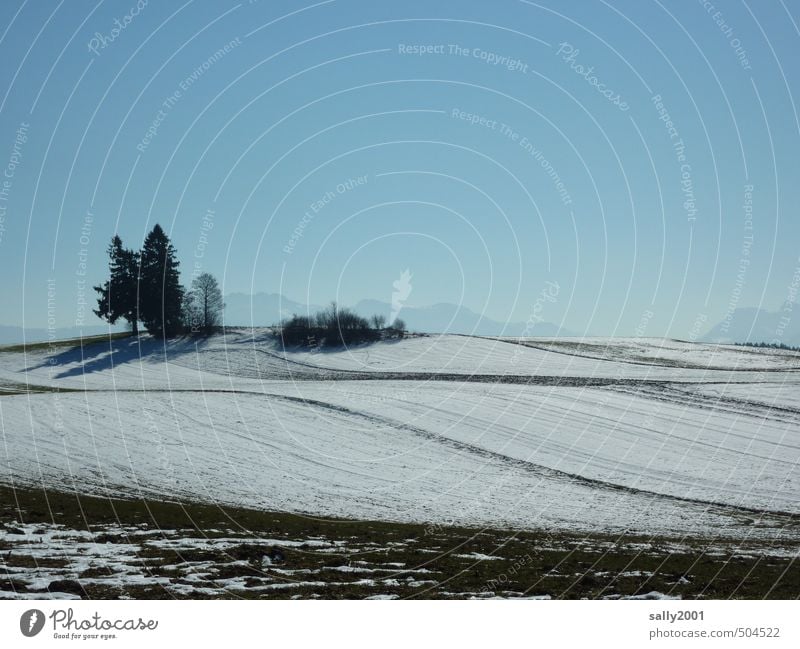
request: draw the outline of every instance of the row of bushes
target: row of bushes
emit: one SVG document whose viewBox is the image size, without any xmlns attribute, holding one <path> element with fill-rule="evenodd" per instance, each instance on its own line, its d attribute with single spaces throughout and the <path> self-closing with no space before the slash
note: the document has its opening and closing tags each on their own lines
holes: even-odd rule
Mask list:
<svg viewBox="0 0 800 649">
<path fill-rule="evenodd" d="M 393 337 L 401 338 L 405 335 L 406 327 L 402 320 L 397 319 L 387 327 L 385 317 L 377 315 L 367 319 L 346 308 L 341 308 L 333 302 L 329 307 L 311 315 L 294 315 L 280 326 L 279 335 L 284 346 L 335 347 L 375 341 Z"/>
<path fill-rule="evenodd" d="M 766 342 L 736 342 L 735 345 L 742 346 L 760 348 L 768 348 L 800 352 L 800 347 L 788 345 L 784 343 Z"/>
</svg>

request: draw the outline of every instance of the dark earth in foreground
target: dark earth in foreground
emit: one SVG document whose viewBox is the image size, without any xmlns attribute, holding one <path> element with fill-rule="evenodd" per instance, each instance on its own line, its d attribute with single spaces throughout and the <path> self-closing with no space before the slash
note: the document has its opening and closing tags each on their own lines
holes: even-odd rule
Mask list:
<svg viewBox="0 0 800 649">
<path fill-rule="evenodd" d="M 651 538 L 638 536 L 472 529 L 451 526 L 321 519 L 292 514 L 199 504 L 111 499 L 37 489 L 0 487 L 0 597 L 163 598 L 431 598 L 547 597 L 555 599 L 600 598 L 768 598 L 795 599 L 800 593 L 799 548 L 710 539 Z"/>
</svg>

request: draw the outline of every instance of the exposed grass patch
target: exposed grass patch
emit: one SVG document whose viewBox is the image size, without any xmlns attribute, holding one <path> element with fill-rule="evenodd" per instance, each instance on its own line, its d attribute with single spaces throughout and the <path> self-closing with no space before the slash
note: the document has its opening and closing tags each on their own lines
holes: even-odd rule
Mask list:
<svg viewBox="0 0 800 649">
<path fill-rule="evenodd" d="M 78 392 L 82 390 L 71 388 L 66 388 L 58 386 L 51 386 L 13 382 L 0 381 L 0 397 L 23 394 L 42 393 L 61 393 Z"/>
<path fill-rule="evenodd" d="M 136 549 L 134 562 L 153 583 L 120 585 L 114 570 L 95 565 L 76 576 L 81 595 L 92 598 L 129 597 L 166 598 L 285 598 L 290 597 L 359 598 L 380 593 L 406 598 L 424 598 L 540 595 L 567 599 L 633 595 L 654 591 L 689 598 L 795 598 L 798 594 L 800 564 L 788 556 L 770 556 L 769 548 L 716 540 L 684 540 L 645 537 L 508 531 L 350 520 L 318 520 L 297 515 L 194 503 L 188 504 L 96 498 L 58 492 L 0 487 L 0 530 L 61 524 L 66 535 L 70 530 L 94 532 L 94 544 L 132 544 Z M 15 567 L 44 568 L 43 561 L 26 556 L 25 547 L 41 549 L 43 544 L 17 545 L 20 534 L 7 534 L 0 544 L 0 590 L 24 590 L 19 574 L 2 570 Z M 48 564 L 59 565 L 59 546 L 55 542 Z"/>
<path fill-rule="evenodd" d="M 90 345 L 126 338 L 132 335 L 130 332 L 118 332 L 120 333 L 104 334 L 68 339 L 62 339 L 47 341 L 0 346 L 0 353 L 7 352 L 22 352 L 45 351 L 58 349 L 62 350 L 66 348 L 86 347 Z"/>
</svg>

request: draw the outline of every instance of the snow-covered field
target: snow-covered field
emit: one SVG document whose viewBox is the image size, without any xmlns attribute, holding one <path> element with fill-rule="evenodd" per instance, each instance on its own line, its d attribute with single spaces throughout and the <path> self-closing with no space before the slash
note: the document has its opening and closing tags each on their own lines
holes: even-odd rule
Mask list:
<svg viewBox="0 0 800 649">
<path fill-rule="evenodd" d="M 790 515 L 800 514 L 800 355 L 788 352 L 702 345 L 657 339 L 497 340 L 460 336 L 417 337 L 344 350 L 281 351 L 267 331 L 240 331 L 198 342 L 183 339 L 165 346 L 149 339 L 127 339 L 79 348 L 0 353 L 0 483 L 34 484 L 116 496 L 144 495 L 349 518 L 538 529 L 637 532 L 644 534 L 797 541 L 798 533 Z"/>
</svg>

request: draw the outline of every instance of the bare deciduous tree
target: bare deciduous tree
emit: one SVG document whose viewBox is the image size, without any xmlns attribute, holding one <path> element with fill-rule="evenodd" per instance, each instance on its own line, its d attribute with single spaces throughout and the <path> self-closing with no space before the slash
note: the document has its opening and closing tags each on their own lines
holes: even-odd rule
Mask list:
<svg viewBox="0 0 800 649">
<path fill-rule="evenodd" d="M 190 293 L 187 297 L 187 313 L 188 323 L 194 333 L 200 331 L 208 333 L 221 324 L 224 305 L 222 294 L 215 277 L 208 273 L 202 273 L 193 279 Z"/>
</svg>

